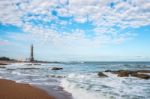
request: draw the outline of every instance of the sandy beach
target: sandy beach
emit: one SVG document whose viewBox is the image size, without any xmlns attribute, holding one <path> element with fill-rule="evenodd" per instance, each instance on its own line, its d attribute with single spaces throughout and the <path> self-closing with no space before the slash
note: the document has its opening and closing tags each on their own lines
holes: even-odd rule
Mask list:
<svg viewBox="0 0 150 99">
<path fill-rule="evenodd" d="M 3 99 L 55 99 L 54 97 L 50 96 L 45 92 L 37 88 L 33 87 L 28 84 L 15 83 L 15 82 L 10 80 L 0 79 L 0 98 Z"/>
</svg>

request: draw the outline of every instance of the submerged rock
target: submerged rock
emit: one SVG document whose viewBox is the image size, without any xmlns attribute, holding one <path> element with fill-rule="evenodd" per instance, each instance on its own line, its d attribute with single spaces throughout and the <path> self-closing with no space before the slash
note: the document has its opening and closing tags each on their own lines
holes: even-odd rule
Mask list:
<svg viewBox="0 0 150 99">
<path fill-rule="evenodd" d="M 101 77 L 108 77 L 108 76 L 101 72 L 98 72 L 98 76 Z"/>
<path fill-rule="evenodd" d="M 133 73 L 132 75 L 131 73 L 131 76 L 140 78 L 145 79 L 150 79 L 150 75 L 144 74 Z"/>
<path fill-rule="evenodd" d="M 64 68 L 60 67 L 52 67 L 51 70 L 62 70 Z"/>
</svg>

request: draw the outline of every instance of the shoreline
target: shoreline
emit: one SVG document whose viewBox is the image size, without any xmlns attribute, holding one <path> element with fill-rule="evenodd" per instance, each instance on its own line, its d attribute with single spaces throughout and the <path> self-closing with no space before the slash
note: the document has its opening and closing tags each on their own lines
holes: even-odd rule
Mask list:
<svg viewBox="0 0 150 99">
<path fill-rule="evenodd" d="M 73 99 L 72 94 L 64 90 L 63 87 L 59 86 L 45 86 L 40 85 L 40 86 L 35 84 L 31 84 L 19 82 L 19 83 L 14 80 L 4 79 L 6 78 L 0 78 L 0 97 L 2 97 L 2 99 Z M 19 96 L 18 94 L 19 92 Z"/>
<path fill-rule="evenodd" d="M 57 99 L 55 98 L 52 96 L 51 96 L 45 91 L 37 87 L 32 86 L 28 84 L 18 83 L 15 82 L 15 81 L 3 79 L 0 78 L 0 97 L 3 99 Z"/>
<path fill-rule="evenodd" d="M 5 81 L 7 84 L 7 82 L 11 82 L 15 83 L 15 87 L 16 86 L 20 84 L 22 84 L 26 86 L 26 85 L 37 88 L 38 90 L 42 90 L 43 91 L 47 94 L 56 98 L 53 99 L 72 99 L 72 94 L 66 91 L 60 86 L 48 86 L 42 85 L 30 84 L 26 83 L 28 84 L 25 83 L 25 84 L 21 82 L 18 83 L 14 80 L 10 80 L 6 78 L 0 78 L 0 85 L 1 83 L 1 82 Z M 0 68 L 6 68 L 7 66 L 8 65 L 18 63 L 24 63 L 30 66 L 31 65 L 41 65 L 42 63 L 29 62 L 25 62 L 11 61 L 1 61 L 0 59 Z M 5 85 L 6 88 L 3 89 L 8 89 Z M 10 99 L 12 98 L 7 98 Z M 1 84 L 0 86 L 1 88 Z M 12 88 L 11 90 L 13 90 Z M 0 91 L 1 93 L 1 89 Z M 16 99 L 15 97 L 14 99 Z M 38 97 L 37 99 L 39 99 Z M 44 99 L 43 97 L 42 99 Z"/>
<path fill-rule="evenodd" d="M 13 64 L 7 67 L 7 65 L 0 65 L 0 79 L 10 79 L 15 82 L 23 83 L 28 84 L 32 87 L 38 88 L 44 91 L 49 95 L 55 97 L 55 99 L 76 99 L 74 98 L 81 99 L 85 99 L 89 98 L 94 99 L 98 99 L 98 97 L 102 97 L 102 99 L 110 98 L 112 97 L 117 98 L 119 94 L 121 96 L 119 97 L 127 98 L 131 97 L 136 98 L 140 96 L 143 98 L 145 98 L 149 97 L 149 93 L 145 91 L 148 90 L 150 89 L 145 86 L 148 86 L 150 79 L 150 68 L 149 70 L 150 63 L 146 64 L 145 63 L 141 64 L 134 63 L 134 65 L 129 63 L 119 63 L 115 65 L 110 63 L 104 64 L 102 62 L 102 66 L 98 67 L 94 64 L 85 64 L 81 67 L 81 65 L 79 64 L 72 65 L 75 67 L 74 68 L 73 67 L 67 64 L 59 65 L 64 68 L 63 69 L 62 71 L 57 71 L 51 70 L 51 67 L 55 66 L 55 64 L 41 64 L 41 66 L 36 65 L 38 64 L 30 63 L 33 65 L 20 63 L 18 64 Z M 131 87 L 133 89 L 137 87 L 138 88 L 139 86 L 144 89 L 145 93 L 145 95 L 142 94 L 144 93 L 138 93 L 139 95 L 136 94 L 136 90 L 132 90 L 129 94 L 128 91 Z M 89 70 L 90 69 L 94 69 L 90 67 L 92 66 L 96 66 L 93 71 Z M 75 68 L 77 68 L 77 72 L 73 72 L 71 71 Z M 119 88 L 115 85 L 111 85 L 117 83 L 119 82 Z M 89 69 L 84 68 L 85 65 L 88 66 Z M 106 88 L 102 90 L 100 89 L 104 87 L 102 86 L 106 86 Z M 64 78 L 58 76 L 62 76 L 65 75 Z M 124 96 L 127 92 L 128 96 Z M 103 67 L 108 65 L 108 68 Z M 4 99 L 11 99 L 9 98 L 1 98 Z M 131 84 L 130 88 L 127 86 Z M 120 90 L 122 91 L 118 93 L 119 89 Z M 91 83 L 87 83 L 88 80 Z M 138 89 L 138 92 L 142 90 Z M 111 88 L 111 90 L 107 89 L 108 88 Z M 103 90 L 105 92 L 107 93 L 103 93 Z M 34 69 L 34 68 L 38 68 L 39 69 Z M 83 71 L 87 70 L 87 72 Z M 40 98 L 36 98 L 34 99 L 38 99 Z M 14 65 L 14 70 L 13 68 Z M 66 74 L 63 73 L 65 72 Z M 144 86 L 142 85 L 145 84 Z M 126 88 L 123 87 L 125 86 Z M 12 98 L 15 99 L 17 98 Z M 23 99 L 25 98 L 20 98 Z"/>
</svg>

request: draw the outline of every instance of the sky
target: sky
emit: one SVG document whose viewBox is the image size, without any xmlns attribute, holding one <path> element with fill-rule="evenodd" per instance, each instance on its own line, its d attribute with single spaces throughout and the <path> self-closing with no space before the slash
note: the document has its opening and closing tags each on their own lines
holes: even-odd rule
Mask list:
<svg viewBox="0 0 150 99">
<path fill-rule="evenodd" d="M 39 60 L 58 61 L 150 61 L 150 0 L 0 0 L 0 56 L 6 56 L 11 58 L 20 59 L 25 59 L 30 57 L 30 45 L 33 44 L 34 46 L 34 51 L 35 59 Z"/>
</svg>

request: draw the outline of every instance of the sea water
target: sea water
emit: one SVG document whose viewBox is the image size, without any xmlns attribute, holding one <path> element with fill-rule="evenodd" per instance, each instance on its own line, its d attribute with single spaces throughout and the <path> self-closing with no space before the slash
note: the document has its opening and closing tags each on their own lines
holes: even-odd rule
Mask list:
<svg viewBox="0 0 150 99">
<path fill-rule="evenodd" d="M 73 99 L 150 99 L 150 80 L 146 80 L 138 78 L 132 77 L 117 77 L 117 75 L 107 72 L 103 72 L 109 77 L 102 78 L 98 77 L 97 73 L 101 71 L 110 70 L 150 70 L 150 62 L 69 62 L 64 63 L 66 62 L 62 63 L 56 63 L 36 65 L 31 65 L 23 63 L 22 63 L 7 65 L 6 68 L 0 68 L 0 78 L 14 80 L 17 82 L 26 83 L 39 86 L 48 86 L 44 88 L 48 91 L 49 86 L 55 86 L 53 90 L 59 90 L 60 87 L 61 87 L 66 91 L 72 94 Z M 63 70 L 54 71 L 50 69 L 52 68 L 52 67 L 63 67 Z"/>
</svg>

